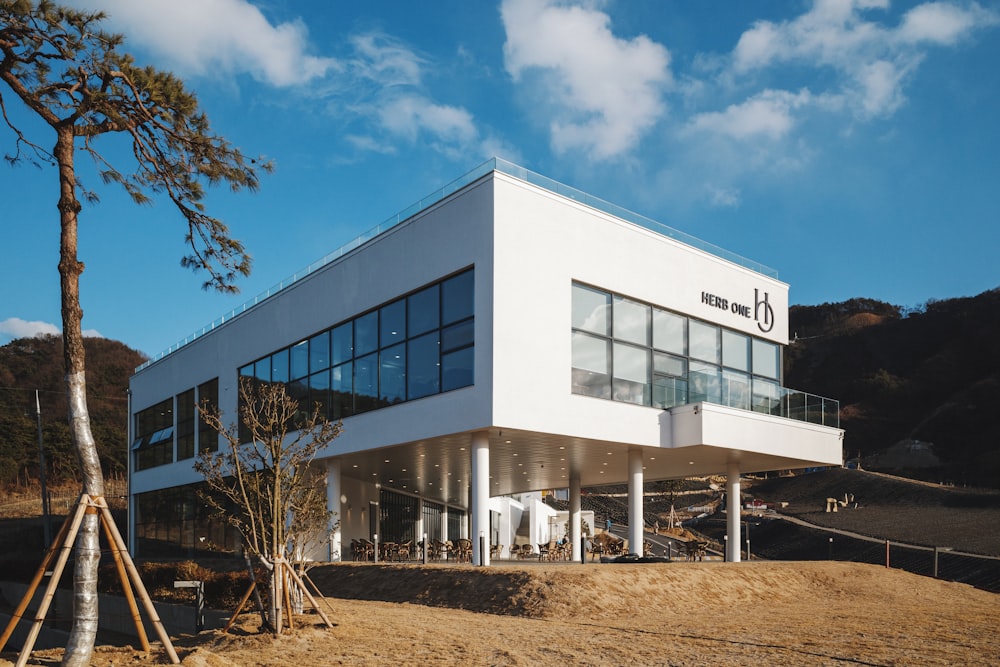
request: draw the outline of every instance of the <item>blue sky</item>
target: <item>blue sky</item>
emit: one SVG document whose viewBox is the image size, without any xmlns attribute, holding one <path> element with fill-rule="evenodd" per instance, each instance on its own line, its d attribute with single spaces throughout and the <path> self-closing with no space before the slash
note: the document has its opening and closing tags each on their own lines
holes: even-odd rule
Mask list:
<svg viewBox="0 0 1000 667">
<path fill-rule="evenodd" d="M 1000 2 L 839 0 L 787 2 L 677 2 L 666 0 L 501 0 L 497 2 L 383 0 L 369 3 L 220 0 L 72 0 L 69 4 L 108 12 L 107 28 L 127 35 L 126 47 L 139 61 L 177 72 L 198 95 L 216 130 L 249 153 L 274 159 L 276 170 L 255 194 L 211 193 L 208 211 L 225 221 L 254 257 L 254 270 L 235 297 L 201 291 L 202 276 L 182 268 L 184 222 L 165 200 L 138 208 L 110 186 L 102 186 L 81 155 L 80 172 L 102 201 L 84 209 L 80 221 L 84 329 L 154 355 L 495 155 L 775 268 L 791 288 L 790 303 L 813 304 L 864 296 L 912 307 L 933 299 L 972 295 L 1000 286 L 996 255 L 1000 249 Z M 0 344 L 12 337 L 59 331 L 58 224 L 54 170 L 0 165 L 0 207 L 6 260 L 0 263 Z M 0 89 L 12 120 L 48 146 L 53 137 L 26 114 L 7 89 Z M 13 151 L 13 134 L 0 125 L 0 152 Z M 110 140 L 105 151 L 117 161 L 128 157 Z"/>
</svg>

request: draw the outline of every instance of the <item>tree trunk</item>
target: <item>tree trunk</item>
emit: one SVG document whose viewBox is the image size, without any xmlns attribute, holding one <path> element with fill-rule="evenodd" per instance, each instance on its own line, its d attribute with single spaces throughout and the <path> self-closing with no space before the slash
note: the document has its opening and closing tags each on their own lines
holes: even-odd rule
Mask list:
<svg viewBox="0 0 1000 667">
<path fill-rule="evenodd" d="M 61 299 L 64 351 L 64 362 L 69 402 L 69 416 L 71 435 L 78 457 L 83 484 L 83 493 L 95 496 L 104 496 L 104 482 L 95 442 L 92 434 L 86 395 L 85 354 L 82 333 L 82 311 L 79 295 L 79 278 L 85 267 L 77 258 L 77 228 L 80 205 L 77 199 L 74 166 L 74 138 L 71 124 L 57 128 L 57 142 L 53 153 L 58 163 L 60 188 L 59 208 L 61 228 L 59 272 L 61 283 Z M 98 623 L 97 580 L 100 555 L 99 532 L 99 514 L 88 508 L 77 537 L 74 572 L 73 622 L 62 665 L 66 667 L 84 667 L 89 664 L 96 638 Z"/>
</svg>

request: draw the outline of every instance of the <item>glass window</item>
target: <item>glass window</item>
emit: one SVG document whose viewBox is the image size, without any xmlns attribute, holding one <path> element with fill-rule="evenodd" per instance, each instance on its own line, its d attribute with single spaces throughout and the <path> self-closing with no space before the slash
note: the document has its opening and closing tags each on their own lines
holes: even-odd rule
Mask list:
<svg viewBox="0 0 1000 667">
<path fill-rule="evenodd" d="M 409 336 L 417 336 L 439 327 L 440 312 L 439 285 L 435 285 L 407 297 L 408 311 L 407 323 Z"/>
<path fill-rule="evenodd" d="M 355 411 L 359 413 L 378 408 L 378 354 L 370 354 L 356 360 L 354 364 L 354 375 Z"/>
<path fill-rule="evenodd" d="M 271 376 L 271 365 L 269 356 L 264 358 L 255 363 L 254 375 L 257 380 L 264 383 L 269 383 Z"/>
<path fill-rule="evenodd" d="M 438 333 L 436 331 L 408 341 L 407 360 L 408 364 L 407 381 L 407 395 L 410 400 L 438 393 L 440 386 L 439 374 L 440 364 L 439 358 L 440 350 Z"/>
<path fill-rule="evenodd" d="M 722 331 L 722 364 L 726 367 L 742 371 L 749 371 L 750 345 L 748 336 L 724 329 Z"/>
<path fill-rule="evenodd" d="M 441 285 L 441 302 L 442 324 L 446 325 L 474 315 L 474 271 L 467 271 L 444 281 Z"/>
<path fill-rule="evenodd" d="M 774 379 L 779 379 L 779 350 L 778 345 L 770 342 L 754 338 L 752 341 L 752 356 L 753 374 L 759 375 Z"/>
<path fill-rule="evenodd" d="M 333 419 L 341 419 L 354 414 L 353 404 L 353 365 L 350 361 L 331 369 L 331 414 Z"/>
<path fill-rule="evenodd" d="M 380 370 L 379 385 L 382 405 L 393 405 L 406 400 L 406 347 L 404 343 L 382 350 L 380 357 Z"/>
<path fill-rule="evenodd" d="M 720 363 L 719 334 L 719 327 L 695 320 L 689 320 L 689 331 L 690 357 L 715 364 Z"/>
<path fill-rule="evenodd" d="M 649 383 L 650 371 L 650 350 L 615 342 L 613 364 L 614 373 L 613 386 L 613 399 L 641 405 L 648 405 L 650 401 Z"/>
<path fill-rule="evenodd" d="M 320 414 L 323 419 L 329 420 L 331 416 L 331 404 L 330 373 L 329 369 L 309 376 L 308 382 L 309 386 L 309 393 L 308 404 L 299 408 L 305 408 L 310 416 L 318 404 Z"/>
<path fill-rule="evenodd" d="M 364 355 L 377 349 L 378 345 L 378 312 L 374 311 L 355 319 L 355 328 L 354 343 L 355 347 L 354 354 L 358 356 Z"/>
<path fill-rule="evenodd" d="M 689 377 L 689 398 L 691 403 L 703 402 L 721 403 L 721 378 L 720 369 L 716 366 L 691 361 L 689 366 L 690 370 Z"/>
<path fill-rule="evenodd" d="M 216 451 L 218 448 L 220 435 L 217 431 L 201 418 L 199 418 L 198 451 Z M 218 407 L 218 379 L 216 378 L 198 386 L 198 402 L 199 406 L 207 403 L 210 408 L 214 409 Z"/>
<path fill-rule="evenodd" d="M 442 355 L 441 390 L 444 392 L 474 384 L 474 347 L 468 347 L 460 350 Z"/>
<path fill-rule="evenodd" d="M 345 361 L 351 360 L 353 355 L 353 329 L 352 322 L 346 322 L 332 330 L 331 340 L 332 364 L 339 364 Z"/>
<path fill-rule="evenodd" d="M 254 377 L 255 368 L 254 364 L 249 364 L 239 369 L 239 377 Z"/>
<path fill-rule="evenodd" d="M 177 396 L 177 461 L 193 457 L 195 453 L 195 391 L 193 388 Z"/>
<path fill-rule="evenodd" d="M 687 318 L 673 313 L 657 309 L 652 309 L 653 347 L 668 352 L 680 355 L 687 355 Z"/>
<path fill-rule="evenodd" d="M 399 300 L 380 309 L 380 347 L 384 348 L 404 341 L 406 337 L 406 300 Z"/>
<path fill-rule="evenodd" d="M 648 346 L 650 337 L 650 306 L 617 296 L 615 296 L 613 302 L 613 337 L 617 340 L 622 340 Z"/>
<path fill-rule="evenodd" d="M 724 405 L 745 410 L 749 410 L 751 405 L 750 376 L 745 373 L 724 369 L 722 372 L 722 394 L 721 398 Z"/>
<path fill-rule="evenodd" d="M 666 375 L 681 377 L 687 376 L 687 360 L 681 357 L 659 353 L 653 353 L 654 372 Z"/>
<path fill-rule="evenodd" d="M 611 294 L 582 285 L 572 284 L 572 324 L 573 328 L 587 331 L 606 336 L 610 335 Z"/>
<path fill-rule="evenodd" d="M 303 341 L 290 348 L 290 379 L 294 380 L 307 376 L 309 371 L 308 341 Z"/>
<path fill-rule="evenodd" d="M 579 332 L 572 332 L 572 392 L 602 398 L 611 398 L 611 349 L 610 342 L 605 339 Z"/>
<path fill-rule="evenodd" d="M 286 383 L 289 379 L 289 356 L 287 348 L 275 353 L 270 357 L 271 369 L 271 380 L 275 382 Z"/>
<path fill-rule="evenodd" d="M 309 372 L 314 373 L 330 368 L 330 339 L 329 330 L 311 338 L 309 342 Z"/>
<path fill-rule="evenodd" d="M 474 320 L 469 320 L 442 330 L 441 337 L 441 347 L 444 352 L 449 352 L 456 349 L 470 345 L 474 342 Z"/>
</svg>

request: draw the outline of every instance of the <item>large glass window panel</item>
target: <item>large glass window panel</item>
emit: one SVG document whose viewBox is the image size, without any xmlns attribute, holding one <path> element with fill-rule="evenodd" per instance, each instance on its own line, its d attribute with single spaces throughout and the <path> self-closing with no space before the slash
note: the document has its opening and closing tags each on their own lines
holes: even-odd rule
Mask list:
<svg viewBox="0 0 1000 667">
<path fill-rule="evenodd" d="M 617 340 L 622 340 L 648 346 L 650 339 L 650 306 L 617 296 L 615 296 L 613 302 L 613 337 Z"/>
<path fill-rule="evenodd" d="M 355 411 L 359 413 L 378 408 L 378 354 L 371 354 L 357 359 L 354 363 L 354 377 Z"/>
<path fill-rule="evenodd" d="M 657 309 L 652 309 L 653 347 L 668 352 L 680 355 L 687 355 L 687 318 L 673 313 Z"/>
<path fill-rule="evenodd" d="M 724 369 L 722 372 L 722 404 L 732 407 L 745 410 L 749 410 L 751 405 L 751 397 L 750 376 L 745 373 Z"/>
<path fill-rule="evenodd" d="M 679 377 L 683 377 L 687 375 L 687 359 L 671 355 L 653 352 L 653 368 L 655 373 Z"/>
<path fill-rule="evenodd" d="M 290 379 L 289 374 L 289 356 L 288 349 L 283 349 L 271 355 L 270 359 L 271 369 L 271 380 L 280 383 L 285 383 Z"/>
<path fill-rule="evenodd" d="M 408 341 L 407 360 L 408 364 L 407 381 L 407 395 L 410 400 L 438 393 L 440 389 L 440 349 L 438 333 L 435 331 Z"/>
<path fill-rule="evenodd" d="M 294 380 L 307 376 L 309 371 L 308 341 L 303 341 L 291 347 L 289 352 L 290 358 L 290 379 Z"/>
<path fill-rule="evenodd" d="M 334 328 L 331 333 L 331 355 L 332 359 L 331 364 L 336 365 L 351 360 L 353 356 L 353 322 L 347 322 Z"/>
<path fill-rule="evenodd" d="M 269 383 L 271 378 L 271 362 L 270 357 L 265 357 L 264 359 L 258 360 L 255 364 L 254 377 L 259 381 L 263 383 Z"/>
<path fill-rule="evenodd" d="M 198 451 L 217 451 L 219 442 L 220 434 L 201 417 L 199 413 Z M 211 410 L 218 408 L 218 379 L 215 378 L 198 386 L 198 405 L 201 406 L 207 404 Z"/>
<path fill-rule="evenodd" d="M 193 457 L 195 453 L 195 391 L 193 388 L 178 395 L 176 404 L 177 418 L 177 434 L 176 455 L 177 461 Z"/>
<path fill-rule="evenodd" d="M 330 370 L 325 370 L 311 375 L 308 380 L 309 386 L 309 396 L 307 408 L 307 412 L 311 415 L 318 403 L 320 414 L 324 419 L 329 420 L 331 416 Z"/>
<path fill-rule="evenodd" d="M 364 355 L 377 349 L 378 345 L 378 311 L 374 311 L 356 319 L 354 323 L 355 327 L 354 344 L 355 348 L 354 352 L 356 356 Z"/>
<path fill-rule="evenodd" d="M 723 329 L 722 332 L 722 365 L 729 368 L 742 371 L 749 371 L 750 350 L 749 337 L 745 335 Z"/>
<path fill-rule="evenodd" d="M 353 383 L 353 365 L 351 361 L 331 368 L 331 410 L 333 419 L 340 419 L 351 416 L 354 412 Z"/>
<path fill-rule="evenodd" d="M 474 341 L 474 320 L 469 320 L 443 329 L 441 335 L 441 345 L 442 351 L 447 352 L 463 347 L 472 345 Z"/>
<path fill-rule="evenodd" d="M 384 348 L 404 341 L 406 337 L 406 300 L 400 300 L 380 308 L 380 347 Z"/>
<path fill-rule="evenodd" d="M 330 368 L 330 335 L 328 330 L 311 338 L 309 342 L 309 369 L 310 373 L 315 373 Z"/>
<path fill-rule="evenodd" d="M 442 362 L 441 387 L 442 391 L 448 391 L 474 384 L 474 347 L 470 347 L 442 355 Z"/>
<path fill-rule="evenodd" d="M 611 397 L 611 343 L 606 339 L 579 332 L 572 332 L 572 393 L 607 398 Z"/>
<path fill-rule="evenodd" d="M 690 357 L 714 364 L 720 364 L 719 327 L 691 319 L 689 325 L 689 335 Z"/>
<path fill-rule="evenodd" d="M 406 400 L 406 347 L 404 343 L 382 350 L 380 357 L 380 369 L 379 388 L 382 405 L 393 405 Z"/>
<path fill-rule="evenodd" d="M 444 281 L 441 285 L 441 302 L 442 324 L 446 325 L 474 315 L 474 272 L 470 270 Z"/>
<path fill-rule="evenodd" d="M 249 364 L 244 366 L 239 369 L 239 377 L 254 377 L 255 369 L 254 364 Z"/>
<path fill-rule="evenodd" d="M 779 345 L 759 339 L 755 338 L 752 341 L 752 358 L 753 374 L 759 375 L 774 379 L 780 379 L 779 374 Z"/>
<path fill-rule="evenodd" d="M 422 334 L 439 327 L 440 319 L 440 303 L 439 294 L 440 290 L 438 284 L 411 295 L 407 299 L 407 306 L 408 312 L 407 317 L 408 335 L 412 337 Z"/>
<path fill-rule="evenodd" d="M 703 401 L 721 404 L 721 369 L 716 366 L 691 361 L 689 365 L 689 402 L 694 403 Z"/>
<path fill-rule="evenodd" d="M 613 363 L 613 399 L 615 400 L 644 405 L 650 404 L 650 350 L 615 342 L 613 348 L 614 352 Z"/>
<path fill-rule="evenodd" d="M 307 416 L 313 411 L 309 401 L 309 385 L 308 378 L 302 378 L 289 382 L 286 386 L 286 395 L 297 403 L 297 411 L 293 421 L 296 428 L 300 428 Z"/>
<path fill-rule="evenodd" d="M 611 294 L 606 292 L 582 285 L 574 284 L 572 288 L 572 324 L 573 328 L 587 331 L 608 337 L 611 333 L 610 326 Z"/>
</svg>

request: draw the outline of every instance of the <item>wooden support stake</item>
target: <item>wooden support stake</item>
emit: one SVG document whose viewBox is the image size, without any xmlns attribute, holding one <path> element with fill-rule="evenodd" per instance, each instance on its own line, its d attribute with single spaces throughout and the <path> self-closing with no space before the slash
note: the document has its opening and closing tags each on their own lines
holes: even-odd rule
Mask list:
<svg viewBox="0 0 1000 667">
<path fill-rule="evenodd" d="M 235 611 L 224 628 L 222 633 L 228 633 L 238 616 L 249 599 L 250 596 L 255 589 L 256 585 L 256 581 L 252 579 L 250 585 L 241 600 Z"/>
<path fill-rule="evenodd" d="M 322 610 L 320 608 L 316 601 L 309 592 L 303 582 L 294 571 L 290 564 L 284 561 L 282 561 L 285 567 L 296 584 L 305 595 L 328 627 L 334 627 L 332 623 Z"/>
<path fill-rule="evenodd" d="M 153 624 L 158 636 L 173 664 L 179 664 L 180 660 L 160 619 L 135 567 L 134 563 L 129 555 L 124 541 L 115 524 L 109 508 L 103 498 L 97 497 L 96 502 L 108 526 L 114 541 L 120 551 L 127 571 L 143 604 L 147 616 Z"/>
<path fill-rule="evenodd" d="M 80 499 L 65 537 L 51 577 L 39 605 L 34 621 L 19 655 L 16 667 L 24 667 L 36 641 L 49 606 L 53 597 L 67 560 L 87 507 L 84 494 Z"/>
<path fill-rule="evenodd" d="M 68 514 L 57 535 L 47 550 L 42 562 L 19 604 L 15 610 L 3 634 L 0 638 L 0 652 L 4 648 L 30 602 L 45 574 L 65 540 L 74 516 L 73 514 Z"/>
<path fill-rule="evenodd" d="M 122 557 L 115 542 L 107 522 L 102 515 L 101 523 L 107 540 L 110 545 L 116 568 L 130 612 L 143 651 L 149 653 L 151 649 L 136 602 L 135 597 L 124 566 Z"/>
<path fill-rule="evenodd" d="M 316 595 L 326 603 L 328 609 L 333 613 L 334 610 L 328 599 L 324 596 L 310 577 L 309 577 L 307 572 L 304 572 L 300 578 L 312 588 Z"/>
</svg>

